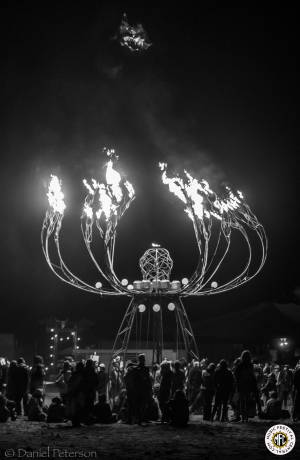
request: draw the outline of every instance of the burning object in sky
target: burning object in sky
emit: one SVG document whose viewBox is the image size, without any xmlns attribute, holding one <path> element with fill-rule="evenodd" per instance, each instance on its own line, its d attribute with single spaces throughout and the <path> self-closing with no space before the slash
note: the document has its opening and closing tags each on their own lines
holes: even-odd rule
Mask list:
<svg viewBox="0 0 300 460">
<path fill-rule="evenodd" d="M 122 19 L 119 29 L 118 39 L 122 47 L 126 47 L 132 52 L 140 52 L 145 51 L 152 45 L 148 38 L 148 36 L 142 24 L 138 24 L 134 26 L 130 25 L 128 21 L 126 13 L 124 13 Z"/>
</svg>

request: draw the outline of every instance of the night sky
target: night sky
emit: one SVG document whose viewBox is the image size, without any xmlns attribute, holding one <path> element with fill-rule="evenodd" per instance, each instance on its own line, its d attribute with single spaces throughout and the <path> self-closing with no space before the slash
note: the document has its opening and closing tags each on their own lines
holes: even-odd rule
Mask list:
<svg viewBox="0 0 300 460">
<path fill-rule="evenodd" d="M 268 300 L 284 302 L 295 300 L 293 291 L 299 284 L 299 216 L 298 195 L 299 175 L 296 136 L 298 25 L 296 10 L 291 8 L 220 8 L 201 6 L 197 10 L 194 2 L 104 2 L 91 0 L 87 2 L 42 2 L 38 8 L 33 3 L 10 2 L 8 7 L 1 7 L 1 181 L 1 292 L 0 331 L 11 331 L 30 340 L 39 327 L 39 320 L 51 316 L 76 320 L 84 317 L 95 321 L 99 335 L 112 338 L 121 319 L 127 299 L 102 299 L 64 285 L 50 271 L 41 251 L 40 232 L 47 201 L 45 195 L 50 173 L 56 173 L 63 181 L 67 206 L 62 233 L 64 256 L 73 271 L 94 284 L 98 279 L 85 250 L 80 231 L 81 207 L 85 192 L 80 180 L 103 173 L 102 147 L 114 147 L 120 155 L 119 169 L 135 186 L 137 198 L 120 222 L 117 246 L 117 273 L 132 280 L 139 278 L 138 259 L 154 240 L 171 251 L 175 263 L 173 279 L 191 275 L 196 255 L 192 226 L 179 201 L 161 184 L 157 161 L 169 161 L 177 167 L 185 167 L 196 176 L 206 178 L 214 188 L 223 181 L 243 191 L 251 207 L 265 227 L 269 241 L 269 256 L 261 273 L 248 284 L 227 294 L 186 301 L 192 321 L 198 324 L 204 318 L 243 308 Z M 144 54 L 131 53 L 113 39 L 125 10 L 130 23 L 142 22 L 153 44 Z"/>
</svg>

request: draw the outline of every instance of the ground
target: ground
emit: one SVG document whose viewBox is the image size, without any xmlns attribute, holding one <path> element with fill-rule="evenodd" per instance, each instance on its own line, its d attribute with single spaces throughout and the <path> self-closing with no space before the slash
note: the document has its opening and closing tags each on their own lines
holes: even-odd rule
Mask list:
<svg viewBox="0 0 300 460">
<path fill-rule="evenodd" d="M 167 459 L 181 460 L 193 459 L 210 460 L 215 459 L 226 460 L 271 459 L 277 458 L 265 448 L 264 437 L 267 430 L 273 423 L 267 423 L 255 420 L 247 424 L 233 423 L 222 424 L 217 422 L 212 423 L 205 423 L 200 420 L 200 416 L 194 416 L 186 429 L 177 429 L 164 425 L 151 424 L 144 427 L 122 424 L 86 426 L 79 428 L 72 428 L 69 423 L 63 424 L 52 424 L 29 422 L 23 418 L 4 424 L 0 424 L 0 460 L 8 458 L 74 458 L 121 459 L 134 460 Z M 300 424 L 289 423 L 296 435 L 297 440 L 294 450 L 285 456 L 287 460 L 300 458 Z"/>
<path fill-rule="evenodd" d="M 30 422 L 24 417 L 18 418 L 16 422 L 0 423 L 0 460 L 19 458 L 94 458 L 104 460 L 153 460 L 187 460 L 191 459 L 208 460 L 255 460 L 276 459 L 275 455 L 269 452 L 265 446 L 264 440 L 265 434 L 269 427 L 279 422 L 265 422 L 256 418 L 246 424 L 236 423 L 203 422 L 201 416 L 192 416 L 188 427 L 184 429 L 177 429 L 169 426 L 152 423 L 144 427 L 122 424 L 84 426 L 80 428 L 72 428 L 70 422 L 63 424 L 53 424 Z M 297 440 L 293 451 L 284 457 L 288 460 L 300 459 L 300 423 L 294 423 L 286 420 L 281 422 L 288 425 L 294 430 Z M 47 385 L 47 404 L 57 393 L 57 389 L 52 385 Z"/>
</svg>

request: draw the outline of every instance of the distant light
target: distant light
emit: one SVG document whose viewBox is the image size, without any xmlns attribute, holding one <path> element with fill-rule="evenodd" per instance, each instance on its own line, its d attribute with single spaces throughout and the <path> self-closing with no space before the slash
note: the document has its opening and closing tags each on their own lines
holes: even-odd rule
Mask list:
<svg viewBox="0 0 300 460">
<path fill-rule="evenodd" d="M 160 307 L 161 308 L 159 304 L 154 304 L 153 307 L 153 311 L 156 312 L 160 311 Z"/>
<path fill-rule="evenodd" d="M 54 337 L 52 335 L 51 340 L 54 340 Z"/>
<path fill-rule="evenodd" d="M 78 337 L 77 340 L 80 341 L 81 339 L 82 338 Z"/>
<path fill-rule="evenodd" d="M 76 349 L 79 349 L 81 347 L 77 346 L 76 345 Z"/>
<path fill-rule="evenodd" d="M 49 355 L 51 359 L 54 355 L 52 354 L 51 354 Z"/>
<path fill-rule="evenodd" d="M 102 287 L 102 283 L 98 281 L 99 282 L 96 282 L 95 286 L 97 289 L 101 289 Z"/>
<path fill-rule="evenodd" d="M 68 335 L 67 340 L 70 340 L 70 337 Z"/>
<path fill-rule="evenodd" d="M 127 287 L 128 290 L 133 290 L 133 285 L 131 284 L 130 283 Z"/>
<path fill-rule="evenodd" d="M 175 304 L 171 302 L 172 303 L 169 303 L 167 307 L 169 311 L 174 311 L 175 309 Z"/>
<path fill-rule="evenodd" d="M 63 341 L 63 338 L 60 338 L 60 341 Z"/>
<path fill-rule="evenodd" d="M 122 279 L 121 282 L 122 286 L 127 286 L 128 284 L 128 280 L 126 279 Z"/>
<path fill-rule="evenodd" d="M 55 334 L 54 337 L 57 338 L 58 336 L 59 335 Z"/>
<path fill-rule="evenodd" d="M 74 330 L 72 333 L 71 331 L 71 335 L 75 335 L 75 334 Z"/>
<path fill-rule="evenodd" d="M 50 345 L 50 349 L 53 349 L 55 347 L 51 346 Z"/>
<path fill-rule="evenodd" d="M 50 366 L 53 366 L 55 364 L 52 362 L 51 361 Z"/>
<path fill-rule="evenodd" d="M 189 281 L 188 278 L 183 278 L 182 280 L 182 284 L 185 285 L 187 285 Z"/>
<path fill-rule="evenodd" d="M 45 367 L 45 370 L 48 371 L 48 367 Z"/>
<path fill-rule="evenodd" d="M 161 245 L 156 243 L 152 243 L 152 247 L 155 248 L 160 248 L 161 246 Z"/>
<path fill-rule="evenodd" d="M 289 343 L 287 339 L 287 338 L 280 338 L 280 341 L 279 346 L 284 347 L 288 346 L 289 344 Z"/>
<path fill-rule="evenodd" d="M 215 281 L 214 280 L 211 284 L 212 289 L 213 288 L 217 288 L 218 287 L 218 283 Z"/>
<path fill-rule="evenodd" d="M 52 328 L 51 327 L 50 332 L 54 332 L 54 329 Z"/>
<path fill-rule="evenodd" d="M 140 304 L 138 307 L 139 312 L 141 313 L 145 311 L 146 310 L 146 306 L 144 304 Z"/>
</svg>

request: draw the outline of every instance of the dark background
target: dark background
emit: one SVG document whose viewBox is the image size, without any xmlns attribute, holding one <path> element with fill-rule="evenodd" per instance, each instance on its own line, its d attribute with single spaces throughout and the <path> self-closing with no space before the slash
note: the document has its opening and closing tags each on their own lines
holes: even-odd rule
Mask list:
<svg viewBox="0 0 300 460">
<path fill-rule="evenodd" d="M 169 161 L 178 166 L 186 166 L 195 176 L 206 178 L 214 188 L 225 180 L 244 192 L 249 204 L 265 227 L 270 245 L 267 262 L 259 276 L 242 288 L 218 296 L 188 300 L 186 304 L 193 323 L 201 324 L 201 319 L 244 308 L 265 300 L 284 302 L 295 300 L 293 292 L 299 283 L 298 266 L 299 255 L 298 154 L 296 129 L 298 76 L 296 69 L 298 58 L 297 14 L 294 8 L 227 8 L 199 6 L 193 3 L 90 1 L 86 2 L 42 2 L 38 8 L 33 2 L 9 2 L 9 6 L 1 6 L 1 181 L 1 292 L 0 331 L 11 331 L 29 342 L 41 327 L 39 321 L 50 316 L 78 320 L 83 317 L 94 321 L 99 337 L 113 338 L 128 299 L 102 299 L 64 285 L 50 271 L 43 257 L 40 242 L 40 230 L 47 203 L 45 194 L 50 173 L 58 174 L 63 181 L 67 207 L 62 234 L 65 259 L 74 271 L 93 284 L 98 279 L 88 259 L 80 234 L 80 219 L 84 190 L 81 180 L 102 173 L 103 158 L 100 152 L 104 146 L 115 148 L 120 155 L 119 169 L 135 185 L 137 198 L 120 223 L 117 248 L 117 273 L 132 280 L 139 278 L 138 259 L 154 240 L 170 250 L 175 262 L 173 278 L 189 276 L 193 269 L 196 255 L 192 226 L 181 205 L 161 183 L 157 161 Z M 144 54 L 132 54 L 113 39 L 125 10 L 130 23 L 143 23 L 153 44 Z M 233 248 L 232 257 L 239 257 L 238 251 Z"/>
</svg>

